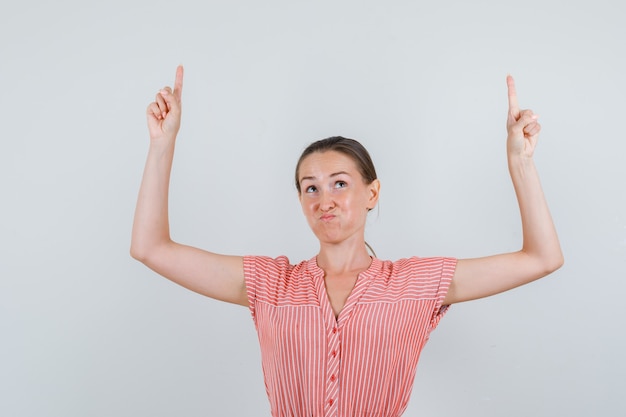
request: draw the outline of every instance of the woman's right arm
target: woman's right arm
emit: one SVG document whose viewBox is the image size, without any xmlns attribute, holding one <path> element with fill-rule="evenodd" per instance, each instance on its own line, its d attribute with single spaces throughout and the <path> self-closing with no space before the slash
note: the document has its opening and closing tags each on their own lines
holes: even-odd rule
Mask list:
<svg viewBox="0 0 626 417">
<path fill-rule="evenodd" d="M 215 299 L 247 306 L 248 302 L 244 278 L 242 257 L 220 255 L 177 243 L 171 240 L 169 229 L 168 212 L 168 191 L 176 137 L 180 126 L 181 114 L 181 100 L 183 80 L 183 67 L 179 66 L 176 73 L 176 78 L 173 91 L 168 87 L 159 91 L 154 102 L 149 105 L 147 111 L 148 126 L 150 137 L 150 145 L 137 202 L 133 226 L 130 252 L 132 257 L 140 261 L 159 274 L 193 291 Z"/>
</svg>

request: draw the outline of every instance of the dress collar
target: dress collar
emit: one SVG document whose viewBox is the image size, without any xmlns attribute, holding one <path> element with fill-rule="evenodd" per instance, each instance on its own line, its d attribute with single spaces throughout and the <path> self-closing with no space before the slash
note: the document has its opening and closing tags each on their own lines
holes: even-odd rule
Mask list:
<svg viewBox="0 0 626 417">
<path fill-rule="evenodd" d="M 317 263 L 317 257 L 312 257 L 307 263 L 307 271 L 310 273 L 317 291 L 319 303 L 322 308 L 326 323 L 329 330 L 336 326 L 341 327 L 348 321 L 362 296 L 370 285 L 371 282 L 381 275 L 380 273 L 383 267 L 383 262 L 376 257 L 372 257 L 372 261 L 368 269 L 360 273 L 357 278 L 355 285 L 338 317 L 336 319 L 328 298 L 324 280 L 324 272 Z"/>
</svg>

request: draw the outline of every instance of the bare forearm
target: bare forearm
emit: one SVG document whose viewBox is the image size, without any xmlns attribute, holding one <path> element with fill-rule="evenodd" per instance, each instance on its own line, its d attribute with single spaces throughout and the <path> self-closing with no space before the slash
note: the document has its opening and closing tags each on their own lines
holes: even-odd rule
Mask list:
<svg viewBox="0 0 626 417">
<path fill-rule="evenodd" d="M 138 259 L 143 259 L 150 248 L 170 241 L 168 213 L 168 200 L 170 176 L 174 151 L 174 143 L 172 139 L 171 143 L 155 145 L 151 144 L 147 158 L 137 202 L 132 233 L 131 250 L 131 255 Z"/>
<path fill-rule="evenodd" d="M 541 266 L 551 271 L 560 267 L 563 262 L 563 258 L 558 237 L 541 185 L 538 173 L 532 157 L 518 156 L 508 156 L 509 169 L 520 209 L 523 237 L 522 252 L 537 260 Z"/>
<path fill-rule="evenodd" d="M 480 258 L 459 260 L 445 302 L 446 304 L 475 299 L 497 294 L 525 284 L 547 275 L 560 267 L 563 263 L 563 257 L 557 235 L 540 182 L 538 173 L 533 160 L 533 155 L 541 127 L 537 121 L 538 117 L 530 110 L 520 110 L 517 100 L 517 95 L 513 78 L 508 75 L 507 80 L 509 104 L 509 110 L 507 118 L 507 152 L 509 169 L 520 209 L 523 237 L 522 249 L 518 251 Z"/>
</svg>

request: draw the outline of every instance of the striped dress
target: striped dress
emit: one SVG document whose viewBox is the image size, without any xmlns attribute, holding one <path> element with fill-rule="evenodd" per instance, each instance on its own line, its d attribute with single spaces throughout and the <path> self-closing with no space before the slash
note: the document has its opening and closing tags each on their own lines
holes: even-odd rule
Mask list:
<svg viewBox="0 0 626 417">
<path fill-rule="evenodd" d="M 246 256 L 244 260 L 245 279 L 250 308 L 259 338 L 265 384 L 272 415 L 276 417 L 399 417 L 407 407 L 421 350 L 448 307 L 442 304 L 454 273 L 456 260 L 452 258 L 411 258 L 390 262 L 374 258 L 369 268 L 360 274 L 352 291 L 338 317 L 334 314 L 325 289 L 324 273 L 317 264 L 316 258 L 292 266 L 286 257 L 275 258 Z"/>
</svg>

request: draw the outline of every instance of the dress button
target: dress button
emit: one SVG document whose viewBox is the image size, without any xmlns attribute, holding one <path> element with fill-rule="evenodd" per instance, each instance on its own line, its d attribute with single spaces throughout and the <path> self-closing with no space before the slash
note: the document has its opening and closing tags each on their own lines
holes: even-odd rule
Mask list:
<svg viewBox="0 0 626 417">
<path fill-rule="evenodd" d="M 332 400 L 331 398 L 328 402 L 330 406 L 331 405 L 332 406 L 334 402 L 333 398 Z"/>
<path fill-rule="evenodd" d="M 336 350 L 334 350 L 331 352 L 331 356 L 333 357 L 336 357 L 337 353 Z"/>
<path fill-rule="evenodd" d="M 333 374 L 330 378 L 330 379 L 333 383 L 336 379 L 336 376 L 334 375 Z"/>
<path fill-rule="evenodd" d="M 335 334 L 337 333 L 337 328 L 333 328 L 332 333 Z"/>
</svg>

